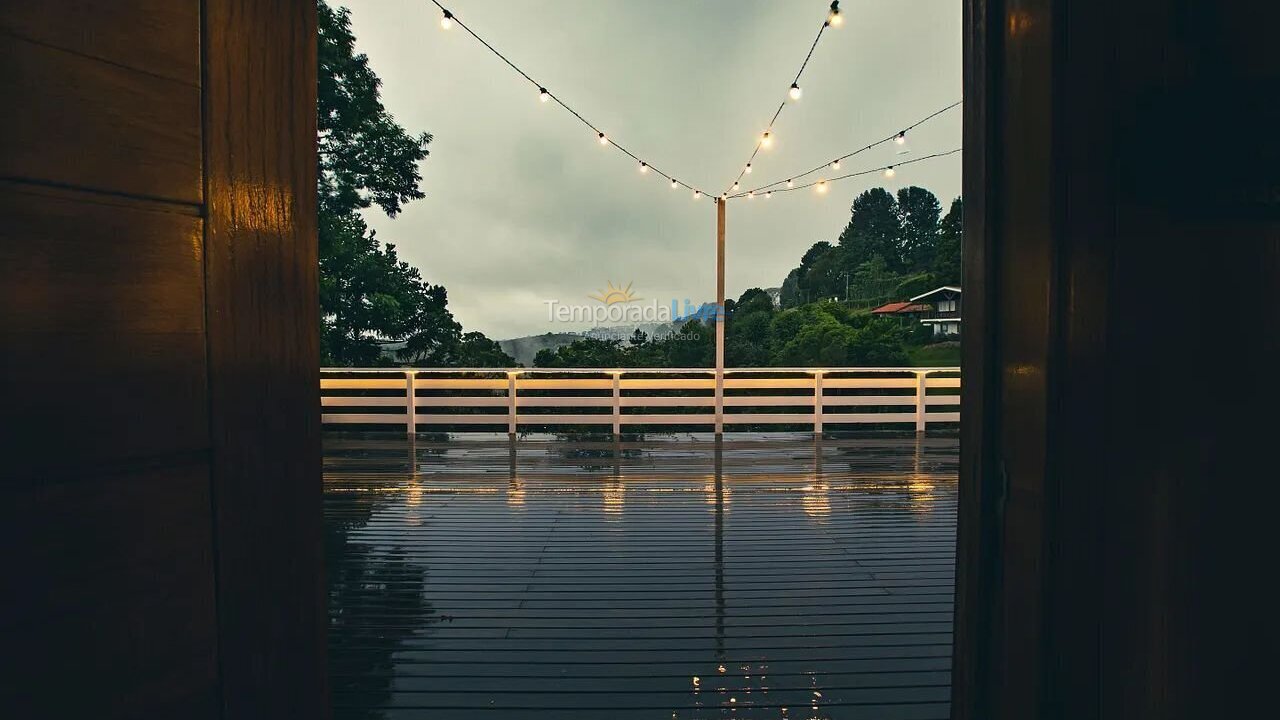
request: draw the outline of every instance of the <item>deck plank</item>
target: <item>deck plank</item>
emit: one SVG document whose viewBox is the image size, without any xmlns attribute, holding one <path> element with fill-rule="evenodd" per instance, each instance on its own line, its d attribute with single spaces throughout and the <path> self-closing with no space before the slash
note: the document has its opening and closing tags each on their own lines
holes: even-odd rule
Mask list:
<svg viewBox="0 0 1280 720">
<path fill-rule="evenodd" d="M 948 710 L 955 547 L 957 444 L 954 438 L 865 437 L 822 440 L 782 434 L 735 436 L 720 447 L 703 436 L 658 436 L 620 443 L 563 437 L 522 438 L 513 449 L 504 436 L 418 439 L 415 444 L 382 436 L 335 435 L 325 446 L 325 511 L 331 622 L 329 657 L 335 718 L 556 717 L 709 718 L 713 717 L 946 718 Z"/>
</svg>

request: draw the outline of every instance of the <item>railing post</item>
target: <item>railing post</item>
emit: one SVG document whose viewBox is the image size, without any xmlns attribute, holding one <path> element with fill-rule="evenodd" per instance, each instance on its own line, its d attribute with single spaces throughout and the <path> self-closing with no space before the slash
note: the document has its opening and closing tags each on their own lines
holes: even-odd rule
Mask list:
<svg viewBox="0 0 1280 720">
<path fill-rule="evenodd" d="M 508 371 L 508 407 L 509 411 L 508 424 L 508 432 L 511 437 L 515 436 L 517 432 L 517 384 L 516 386 L 517 373 Z"/>
<path fill-rule="evenodd" d="M 815 371 L 814 376 L 814 431 L 815 435 L 821 436 L 823 429 L 823 410 L 824 392 L 823 385 L 824 371 Z"/>
<path fill-rule="evenodd" d="M 410 440 L 414 439 L 416 434 L 416 391 L 415 386 L 416 370 L 405 370 L 406 390 L 406 417 L 407 435 Z"/>
<path fill-rule="evenodd" d="M 621 433 L 621 426 L 620 379 L 620 372 L 613 372 L 612 393 L 613 431 L 614 439 L 620 438 Z"/>
<path fill-rule="evenodd" d="M 916 371 L 916 415 L 915 419 L 916 431 L 919 435 L 926 432 L 927 418 L 927 405 L 926 401 L 927 393 L 927 371 Z"/>
</svg>

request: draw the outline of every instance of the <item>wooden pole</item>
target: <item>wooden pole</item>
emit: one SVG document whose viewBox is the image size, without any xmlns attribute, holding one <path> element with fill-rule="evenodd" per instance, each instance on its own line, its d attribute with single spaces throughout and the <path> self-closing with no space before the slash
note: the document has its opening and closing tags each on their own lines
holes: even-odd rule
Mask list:
<svg viewBox="0 0 1280 720">
<path fill-rule="evenodd" d="M 723 432 L 724 364 L 725 316 L 725 249 L 726 201 L 722 198 L 717 200 L 717 249 L 716 270 L 717 276 L 715 342 L 715 434 L 720 437 Z"/>
</svg>

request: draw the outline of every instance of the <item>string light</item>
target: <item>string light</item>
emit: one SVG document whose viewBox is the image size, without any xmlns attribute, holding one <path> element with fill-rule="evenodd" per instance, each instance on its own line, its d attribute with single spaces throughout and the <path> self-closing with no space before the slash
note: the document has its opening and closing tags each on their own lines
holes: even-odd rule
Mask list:
<svg viewBox="0 0 1280 720">
<path fill-rule="evenodd" d="M 831 26 L 838 27 L 842 25 L 843 21 L 843 17 L 840 12 L 838 0 L 833 0 L 830 6 L 830 14 L 828 20 Z"/>
<path fill-rule="evenodd" d="M 739 182 L 735 181 L 732 188 L 734 192 L 738 190 L 740 186 Z"/>
<path fill-rule="evenodd" d="M 734 192 L 737 192 L 737 183 L 746 173 L 750 172 L 751 163 L 762 148 L 767 146 L 766 139 L 771 132 L 788 100 L 794 101 L 799 100 L 801 93 L 799 82 L 826 28 L 832 24 L 832 20 L 839 17 L 838 0 L 833 0 L 830 7 L 830 12 L 819 28 L 807 53 L 788 90 L 787 94 L 779 104 L 767 126 L 766 132 L 756 144 L 744 168 L 735 181 Z"/>
<path fill-rule="evenodd" d="M 602 146 L 611 146 L 627 156 L 640 165 L 642 173 L 651 168 L 656 174 L 670 181 L 672 189 L 683 186 L 691 191 L 702 191 L 681 181 L 641 158 L 612 138 L 607 137 L 603 131 L 558 96 L 551 94 L 543 84 L 538 82 L 451 12 L 438 0 L 430 0 L 441 12 L 441 28 L 448 29 L 455 25 L 478 42 L 486 49 L 537 89 L 541 102 L 554 102 L 597 135 L 597 139 Z"/>
<path fill-rule="evenodd" d="M 700 199 L 701 195 L 702 195 L 701 191 L 697 190 L 695 190 L 693 194 L 693 199 L 696 200 Z"/>
<path fill-rule="evenodd" d="M 646 162 L 641 162 L 639 166 L 639 172 L 642 174 L 646 174 L 648 171 L 648 166 Z"/>
<path fill-rule="evenodd" d="M 884 171 L 884 177 L 891 178 L 895 176 L 895 171 L 893 166 L 887 166 Z"/>
<path fill-rule="evenodd" d="M 766 130 L 763 134 L 761 140 L 762 147 L 767 148 L 771 147 L 772 143 L 772 137 L 770 131 Z"/>
<path fill-rule="evenodd" d="M 765 198 L 769 200 L 772 196 L 772 191 L 769 191 L 765 193 Z"/>
<path fill-rule="evenodd" d="M 935 153 L 910 160 L 899 162 L 894 165 L 888 165 L 857 171 L 834 177 L 828 177 L 803 184 L 797 184 L 793 187 L 772 189 L 765 192 L 787 192 L 812 187 L 818 193 L 826 193 L 830 183 L 876 173 L 887 173 L 891 170 L 912 164 L 938 158 L 950 156 L 961 152 L 962 148 L 956 148 L 951 150 Z M 737 197 L 743 197 L 745 194 L 731 195 L 730 199 Z M 755 188 L 752 192 L 760 192 L 761 188 Z"/>
<path fill-rule="evenodd" d="M 894 140 L 896 144 L 901 145 L 905 144 L 905 139 L 906 131 L 904 130 L 898 133 Z"/>
<path fill-rule="evenodd" d="M 751 163 L 747 163 L 745 170 L 745 173 L 748 174 L 752 173 L 752 167 Z"/>
<path fill-rule="evenodd" d="M 755 193 L 753 192 L 748 192 L 748 196 L 747 194 L 748 199 L 754 199 Z"/>
<path fill-rule="evenodd" d="M 821 180 L 823 181 L 819 181 L 815 187 L 816 191 L 820 194 L 825 194 L 828 190 L 826 180 Z"/>
<path fill-rule="evenodd" d="M 788 189 L 794 187 L 794 180 L 829 169 L 834 170 L 844 161 L 883 144 L 903 138 L 911 130 L 924 124 L 948 111 L 960 106 L 963 101 L 957 101 L 930 114 L 894 133 L 837 158 L 833 161 L 828 161 L 804 171 L 785 180 L 778 180 L 754 187 L 749 189 L 759 192 L 768 189 L 777 188 L 785 183 Z"/>
</svg>

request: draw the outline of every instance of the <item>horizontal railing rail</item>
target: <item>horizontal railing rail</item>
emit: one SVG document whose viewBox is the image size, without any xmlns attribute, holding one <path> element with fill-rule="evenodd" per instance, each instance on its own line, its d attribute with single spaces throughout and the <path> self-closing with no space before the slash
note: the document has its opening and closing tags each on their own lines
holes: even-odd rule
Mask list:
<svg viewBox="0 0 1280 720">
<path fill-rule="evenodd" d="M 928 368 L 741 368 L 724 370 L 723 395 L 717 394 L 715 370 L 703 368 L 513 368 L 385 369 L 326 368 L 321 371 L 322 424 L 330 429 L 397 429 L 402 432 L 488 430 L 504 429 L 511 434 L 533 429 L 587 426 L 620 434 L 626 429 L 691 427 L 715 430 L 802 426 L 816 433 L 854 425 L 909 426 L 922 433 L 931 424 L 959 422 L 959 367 Z"/>
</svg>

